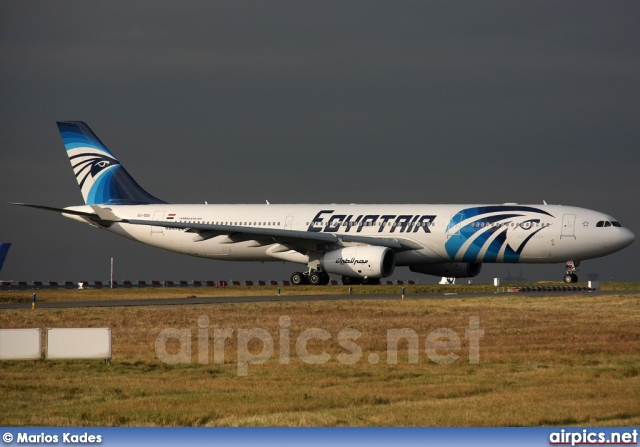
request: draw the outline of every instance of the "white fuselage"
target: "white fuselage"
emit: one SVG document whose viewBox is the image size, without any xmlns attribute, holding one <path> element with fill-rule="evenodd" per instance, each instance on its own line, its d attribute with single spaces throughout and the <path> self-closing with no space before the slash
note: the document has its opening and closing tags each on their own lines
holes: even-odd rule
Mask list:
<svg viewBox="0 0 640 447">
<path fill-rule="evenodd" d="M 179 223 L 287 230 L 299 232 L 365 236 L 374 238 L 399 239 L 410 248 L 396 252 L 396 265 L 401 266 L 448 262 L 499 263 L 557 263 L 572 260 L 577 261 L 604 256 L 624 248 L 635 239 L 633 233 L 619 225 L 612 216 L 582 208 L 554 205 L 349 205 L 339 204 L 321 205 L 307 204 L 285 205 L 217 205 L 153 204 L 149 205 L 104 205 L 120 218 L 166 222 L 170 224 Z M 107 228 L 110 232 L 150 245 L 177 252 L 211 259 L 245 261 L 287 261 L 305 264 L 309 262 L 309 254 L 283 247 L 277 240 L 269 241 L 268 237 L 234 240 L 224 233 L 204 240 L 185 229 L 117 222 Z M 93 212 L 87 205 L 67 209 Z M 65 214 L 77 220 L 87 221 L 81 217 Z"/>
</svg>

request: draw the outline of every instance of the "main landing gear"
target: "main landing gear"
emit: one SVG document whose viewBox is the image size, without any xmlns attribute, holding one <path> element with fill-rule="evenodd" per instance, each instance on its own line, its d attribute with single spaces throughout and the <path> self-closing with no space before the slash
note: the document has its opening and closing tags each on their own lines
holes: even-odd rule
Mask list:
<svg viewBox="0 0 640 447">
<path fill-rule="evenodd" d="M 578 261 L 568 261 L 566 264 L 566 273 L 564 277 L 564 282 L 567 283 L 573 283 L 578 282 L 578 277 L 575 273 L 578 269 L 580 262 Z"/>
<path fill-rule="evenodd" d="M 302 285 L 306 284 L 315 285 L 326 285 L 329 283 L 330 279 L 329 275 L 324 272 L 313 269 L 307 272 L 294 272 L 292 275 L 290 280 L 292 285 Z"/>
<path fill-rule="evenodd" d="M 319 270 L 310 269 L 308 272 L 294 272 L 290 279 L 291 285 L 303 285 L 307 284 L 312 285 L 326 285 L 330 283 L 330 278 L 328 274 Z M 345 285 L 376 285 L 380 284 L 380 278 L 370 278 L 372 277 L 361 278 L 342 276 L 342 283 Z"/>
</svg>

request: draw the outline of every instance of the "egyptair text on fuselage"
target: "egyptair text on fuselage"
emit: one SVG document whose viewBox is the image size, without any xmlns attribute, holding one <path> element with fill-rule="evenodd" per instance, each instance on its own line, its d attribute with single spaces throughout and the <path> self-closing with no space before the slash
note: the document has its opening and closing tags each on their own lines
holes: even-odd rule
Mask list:
<svg viewBox="0 0 640 447">
<path fill-rule="evenodd" d="M 430 233 L 430 227 L 437 216 L 433 215 L 381 215 L 377 214 L 367 215 L 361 215 L 333 214 L 336 210 L 321 210 L 316 215 L 306 231 L 313 232 L 350 232 L 353 228 L 358 234 L 363 228 L 377 226 L 379 234 L 386 229 L 391 233 L 413 233 L 418 232 L 420 228 L 426 233 Z"/>
</svg>

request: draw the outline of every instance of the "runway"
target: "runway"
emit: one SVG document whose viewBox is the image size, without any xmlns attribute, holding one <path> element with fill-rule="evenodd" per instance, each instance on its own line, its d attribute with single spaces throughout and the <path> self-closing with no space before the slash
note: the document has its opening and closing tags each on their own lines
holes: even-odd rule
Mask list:
<svg viewBox="0 0 640 447">
<path fill-rule="evenodd" d="M 202 305 L 249 303 L 285 302 L 296 301 L 331 301 L 352 299 L 356 300 L 393 299 L 401 299 L 401 295 L 393 294 L 375 294 L 370 295 L 329 295 L 271 296 L 251 296 L 215 297 L 168 298 L 130 299 L 73 301 L 65 302 L 37 302 L 37 309 L 83 308 L 94 307 L 126 307 L 159 306 Z M 31 302 L 26 303 L 0 303 L 0 309 L 31 309 Z M 413 299 L 419 296 L 414 294 Z"/>
<path fill-rule="evenodd" d="M 74 301 L 62 302 L 37 302 L 37 309 L 89 308 L 94 307 L 129 307 L 162 306 L 209 305 L 219 305 L 226 304 L 313 301 L 362 300 L 401 300 L 402 296 L 398 294 L 362 294 L 350 295 L 341 294 L 337 295 L 313 295 L 259 296 L 209 297 L 165 298 L 131 299 Z M 505 293 L 475 292 L 473 293 L 449 293 L 415 294 L 407 295 L 405 299 L 438 299 L 465 298 L 486 296 L 487 297 L 510 295 L 514 297 L 526 295 L 531 296 L 547 296 L 551 295 L 566 296 L 568 292 L 531 292 Z M 32 302 L 22 302 L 18 303 L 0 303 L 0 310 L 19 309 L 32 309 Z M 620 294 L 639 293 L 635 291 L 625 291 L 593 292 L 570 292 L 574 293 L 589 293 L 602 295 L 611 293 Z"/>
</svg>

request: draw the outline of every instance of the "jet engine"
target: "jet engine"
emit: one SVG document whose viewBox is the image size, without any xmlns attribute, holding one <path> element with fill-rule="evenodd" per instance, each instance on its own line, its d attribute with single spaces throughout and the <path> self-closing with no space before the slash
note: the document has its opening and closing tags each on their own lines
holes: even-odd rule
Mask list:
<svg viewBox="0 0 640 447">
<path fill-rule="evenodd" d="M 393 272 L 395 267 L 395 254 L 391 249 L 379 246 L 353 246 L 325 253 L 320 260 L 320 265 L 325 272 L 351 277 L 363 278 L 368 277 L 378 278 L 390 276 Z"/>
<path fill-rule="evenodd" d="M 482 265 L 481 263 L 460 263 L 454 262 L 452 263 L 442 263 L 432 264 L 414 265 L 410 266 L 410 271 L 436 276 L 461 278 L 470 277 L 475 277 L 480 273 Z"/>
</svg>

